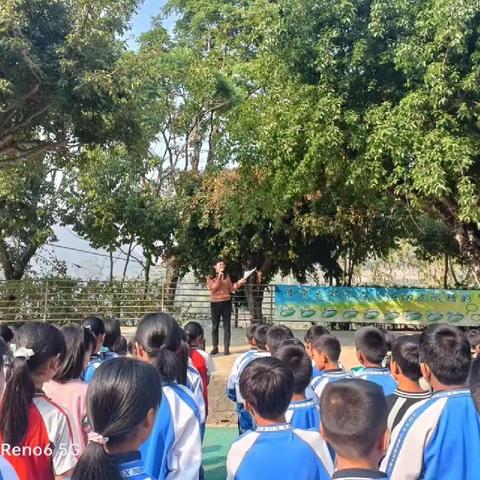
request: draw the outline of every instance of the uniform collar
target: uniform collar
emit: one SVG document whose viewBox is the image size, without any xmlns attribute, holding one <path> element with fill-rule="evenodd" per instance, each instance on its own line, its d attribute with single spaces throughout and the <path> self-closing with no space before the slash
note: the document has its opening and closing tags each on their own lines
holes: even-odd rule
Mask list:
<svg viewBox="0 0 480 480">
<path fill-rule="evenodd" d="M 305 400 L 301 400 L 293 401 L 290 403 L 288 408 L 291 409 L 302 408 L 304 407 L 315 406 L 317 405 L 315 401 L 311 399 L 303 399 Z"/>
<path fill-rule="evenodd" d="M 412 392 L 408 392 L 401 390 L 397 388 L 394 392 L 394 396 L 395 395 L 402 398 L 413 399 L 421 399 L 430 398 L 430 397 L 432 393 L 429 391 L 425 391 L 420 393 L 418 392 L 414 393 Z"/>
<path fill-rule="evenodd" d="M 265 432 L 270 432 L 287 431 L 292 429 L 292 427 L 289 423 L 285 423 L 283 424 L 278 424 L 266 426 L 260 426 L 256 427 L 255 431 L 260 433 Z"/>
<path fill-rule="evenodd" d="M 386 474 L 379 471 L 357 468 L 359 469 L 346 469 L 335 472 L 333 476 L 332 475 L 332 480 L 338 480 L 342 479 L 347 480 L 353 480 L 376 479 L 387 479 Z"/>
<path fill-rule="evenodd" d="M 386 367 L 365 367 L 363 372 L 361 373 L 383 374 L 390 374 L 390 370 Z"/>
</svg>

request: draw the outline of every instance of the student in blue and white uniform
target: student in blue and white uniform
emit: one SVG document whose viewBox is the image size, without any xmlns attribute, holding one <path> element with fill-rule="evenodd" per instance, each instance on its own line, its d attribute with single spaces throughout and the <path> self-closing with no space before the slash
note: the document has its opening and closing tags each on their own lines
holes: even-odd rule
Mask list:
<svg viewBox="0 0 480 480">
<path fill-rule="evenodd" d="M 192 393 L 186 386 L 187 378 L 187 362 L 182 354 L 183 332 L 173 317 L 165 313 L 149 313 L 141 319 L 136 332 L 136 351 L 139 358 L 156 366 L 160 374 L 163 390 L 163 397 L 154 427 L 150 436 L 140 449 L 147 473 L 160 480 L 199 480 L 202 459 L 201 442 L 201 420 L 200 413 Z"/>
<path fill-rule="evenodd" d="M 307 394 L 319 404 L 323 390 L 327 384 L 341 380 L 351 378 L 351 374 L 345 371 L 340 367 L 339 362 L 341 351 L 341 346 L 339 340 L 334 336 L 328 334 L 324 334 L 313 339 L 311 345 L 312 356 L 316 367 L 323 374 L 313 378 L 308 387 Z"/>
<path fill-rule="evenodd" d="M 328 384 L 325 388 L 321 399 L 320 408 L 322 420 L 321 434 L 324 438 L 333 448 L 335 452 L 336 471 L 331 479 L 338 480 L 360 480 L 377 479 L 387 480 L 385 473 L 378 471 L 378 466 L 388 444 L 387 413 L 387 407 L 383 391 L 380 386 L 371 382 L 358 379 L 351 379 Z"/>
<path fill-rule="evenodd" d="M 272 325 L 267 329 L 266 336 L 266 351 L 270 352 L 271 356 L 275 356 L 277 351 L 283 343 L 289 340 L 293 340 L 295 338 L 292 331 L 284 325 Z"/>
<path fill-rule="evenodd" d="M 187 365 L 187 381 L 186 386 L 192 393 L 199 411 L 201 423 L 201 432 L 202 442 L 204 435 L 205 431 L 206 415 L 206 409 L 204 397 L 203 386 L 202 379 L 200 374 L 193 364 L 191 360 L 188 356 L 188 346 L 186 343 L 183 348 L 187 349 L 186 353 Z"/>
<path fill-rule="evenodd" d="M 88 414 L 92 429 L 89 435 L 89 445 L 81 457 L 73 473 L 72 480 L 98 480 L 102 479 L 115 480 L 154 480 L 145 473 L 138 449 L 149 435 L 154 425 L 162 395 L 159 374 L 153 366 L 135 359 L 123 357 L 112 360 L 108 365 L 104 364 L 99 367 L 89 387 L 87 396 Z"/>
<path fill-rule="evenodd" d="M 321 325 L 312 325 L 307 331 L 304 336 L 304 343 L 306 351 L 311 360 L 313 369 L 312 372 L 312 379 L 323 374 L 323 372 L 317 368 L 314 361 L 313 356 L 312 344 L 315 339 L 322 335 L 327 335 L 330 333 L 328 329 Z"/>
<path fill-rule="evenodd" d="M 294 378 L 294 392 L 289 406 L 286 413 L 286 421 L 291 424 L 294 428 L 305 429 L 313 429 L 319 432 L 320 424 L 319 408 L 317 402 L 311 399 L 307 399 L 305 392 L 310 382 L 312 374 L 312 365 L 303 345 L 300 341 L 296 339 L 284 342 L 276 352 L 275 357 L 284 362 L 292 371 Z"/>
<path fill-rule="evenodd" d="M 247 409 L 255 418 L 256 429 L 243 435 L 232 445 L 227 458 L 227 480 L 249 480 L 257 478 L 264 480 L 296 480 L 300 479 L 317 480 L 328 480 L 333 471 L 333 464 L 326 444 L 318 432 L 296 429 L 286 422 L 285 414 L 293 394 L 294 378 L 290 369 L 281 361 L 275 358 L 262 358 L 252 361 L 243 371 L 240 378 L 240 388 Z"/>
<path fill-rule="evenodd" d="M 355 342 L 358 360 L 364 368 L 359 372 L 354 374 L 356 377 L 376 383 L 382 387 L 385 395 L 386 396 L 393 394 L 396 389 L 397 384 L 391 374 L 389 368 L 382 366 L 382 363 L 386 357 L 388 348 L 385 336 L 379 328 L 371 327 L 363 327 L 355 334 Z"/>
<path fill-rule="evenodd" d="M 269 357 L 270 353 L 266 351 L 266 335 L 268 327 L 264 325 L 260 325 L 254 329 L 254 340 L 256 348 L 252 349 L 247 352 L 239 359 L 235 362 L 227 382 L 227 394 L 228 398 L 236 403 L 236 408 L 238 419 L 238 425 L 239 433 L 242 434 L 254 428 L 252 416 L 246 410 L 239 386 L 239 382 L 240 376 L 244 368 L 252 361 L 257 358 Z"/>
<path fill-rule="evenodd" d="M 89 362 L 83 374 L 83 380 L 88 383 L 90 383 L 97 368 L 105 361 L 117 357 L 118 355 L 110 351 L 108 347 L 104 345 L 107 335 L 107 329 L 106 322 L 108 326 L 109 337 L 117 338 L 115 333 L 118 328 L 118 333 L 120 333 L 120 325 L 118 320 L 110 319 L 102 320 L 98 315 L 90 315 L 83 320 L 82 326 L 92 332 L 96 339 L 96 344 L 94 348 Z"/>
<path fill-rule="evenodd" d="M 480 466 L 480 418 L 475 408 L 470 391 L 467 386 L 471 360 L 469 344 L 465 334 L 458 329 L 447 325 L 434 325 L 426 328 L 420 338 L 420 363 L 423 376 L 432 387 L 433 393 L 431 398 L 413 405 L 392 433 L 391 441 L 387 454 L 382 463 L 383 469 L 392 480 L 461 480 L 473 480 L 479 478 Z"/>
</svg>

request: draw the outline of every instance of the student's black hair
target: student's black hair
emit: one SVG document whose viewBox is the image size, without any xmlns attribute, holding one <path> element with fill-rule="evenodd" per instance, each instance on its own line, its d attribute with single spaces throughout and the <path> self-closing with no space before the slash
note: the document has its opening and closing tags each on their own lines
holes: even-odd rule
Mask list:
<svg viewBox="0 0 480 480">
<path fill-rule="evenodd" d="M 183 359 L 183 352 L 182 347 L 184 336 L 184 332 L 172 316 L 166 313 L 160 312 L 146 314 L 141 320 L 138 325 L 135 337 L 137 342 L 148 355 L 156 366 L 159 372 L 163 382 L 177 382 L 184 385 L 186 384 L 187 369 L 187 363 Z"/>
<path fill-rule="evenodd" d="M 478 413 L 480 414 L 480 358 L 473 359 L 473 361 L 471 366 L 469 380 L 471 393 L 472 395 L 472 399 L 474 403 Z"/>
<path fill-rule="evenodd" d="M 293 374 L 289 367 L 283 362 L 273 357 L 257 358 L 250 362 L 244 369 L 240 376 L 239 385 L 241 394 L 245 401 L 249 403 L 258 415 L 265 419 L 273 420 L 279 417 L 285 413 L 290 403 L 293 394 L 294 382 Z"/>
<path fill-rule="evenodd" d="M 255 332 L 259 325 L 255 323 L 252 323 L 248 328 L 246 332 L 246 337 L 249 342 L 252 342 L 255 338 Z"/>
<path fill-rule="evenodd" d="M 294 338 L 293 332 L 287 327 L 283 325 L 273 325 L 268 328 L 266 335 L 266 343 L 270 352 L 273 357 L 282 343 L 287 339 Z"/>
<path fill-rule="evenodd" d="M 70 380 L 80 378 L 83 369 L 83 365 L 86 353 L 90 350 L 90 344 L 92 336 L 91 332 L 77 324 L 69 324 L 62 327 L 61 330 L 65 341 L 66 349 L 66 353 L 58 371 L 54 377 L 53 380 L 60 383 L 65 383 Z"/>
<path fill-rule="evenodd" d="M 47 362 L 58 356 L 62 362 L 65 355 L 65 342 L 61 331 L 53 325 L 47 323 L 31 322 L 23 325 L 16 334 L 16 348 L 32 349 L 35 354 L 28 359 L 15 356 L 0 408 L 0 429 L 3 443 L 13 446 L 20 445 L 27 431 L 28 423 L 28 410 L 34 396 L 35 388 L 32 378 L 32 374 L 41 371 L 45 366 Z"/>
<path fill-rule="evenodd" d="M 329 330 L 325 327 L 321 325 L 312 325 L 307 331 L 305 334 L 304 338 L 304 342 L 307 343 L 312 343 L 314 339 L 322 335 L 329 334 Z"/>
<path fill-rule="evenodd" d="M 128 351 L 128 344 L 127 340 L 124 336 L 120 336 L 112 347 L 111 351 L 118 354 L 118 355 L 123 356 L 127 355 Z"/>
<path fill-rule="evenodd" d="M 387 349 L 387 353 L 392 351 L 392 346 L 395 339 L 395 337 L 392 332 L 382 328 L 378 329 L 383 333 L 386 343 Z"/>
<path fill-rule="evenodd" d="M 434 375 L 442 384 L 448 386 L 463 385 L 467 380 L 471 364 L 471 357 L 470 346 L 466 336 L 462 331 L 457 328 L 444 324 L 430 325 L 423 331 L 420 337 L 420 362 L 427 364 Z"/>
<path fill-rule="evenodd" d="M 9 349 L 9 348 L 7 344 L 4 340 L 4 339 L 0 337 L 0 370 L 3 369 L 4 365 L 5 362 L 4 357 L 7 353 Z"/>
<path fill-rule="evenodd" d="M 313 370 L 311 361 L 307 354 L 303 345 L 295 345 L 287 344 L 291 340 L 287 340 L 276 352 L 275 357 L 284 362 L 292 371 L 294 379 L 294 394 L 303 394 L 307 388 L 311 380 Z"/>
<path fill-rule="evenodd" d="M 419 358 L 419 347 L 420 335 L 406 335 L 395 339 L 392 345 L 392 360 L 398 364 L 403 374 L 412 381 L 418 381 L 422 376 Z"/>
<path fill-rule="evenodd" d="M 304 343 L 300 340 L 296 338 L 287 338 L 289 339 L 285 339 L 280 346 L 280 348 L 281 348 L 288 345 L 289 346 L 295 346 L 301 348 L 305 351 L 306 351 Z"/>
<path fill-rule="evenodd" d="M 97 339 L 95 335 L 92 331 L 93 330 L 83 327 L 85 334 L 85 348 L 91 352 L 92 354 L 96 346 L 97 340 Z"/>
<path fill-rule="evenodd" d="M 474 330 L 469 330 L 467 333 L 467 338 L 469 342 L 471 349 L 474 349 L 480 345 L 480 331 L 476 329 L 472 329 Z"/>
<path fill-rule="evenodd" d="M 103 320 L 105 329 L 105 333 L 104 346 L 111 350 L 115 343 L 121 335 L 121 327 L 120 322 L 117 318 L 108 317 Z"/>
<path fill-rule="evenodd" d="M 86 328 L 91 330 L 93 334 L 97 337 L 106 333 L 105 325 L 103 319 L 97 315 L 91 314 L 84 318 L 82 322 L 82 326 Z"/>
<path fill-rule="evenodd" d="M 162 394 L 161 384 L 158 372 L 152 365 L 132 358 L 121 357 L 113 359 L 100 365 L 97 370 L 87 392 L 87 406 L 88 416 L 91 427 L 94 432 L 108 439 L 107 446 L 114 447 L 126 442 L 136 431 L 151 409 L 157 409 L 160 403 Z M 107 454 L 102 444 L 91 442 L 79 460 L 71 480 L 97 480 L 101 479 L 118 480 L 123 479 L 117 466 Z"/>
<path fill-rule="evenodd" d="M 337 337 L 328 334 L 317 337 L 313 340 L 311 345 L 313 349 L 317 351 L 325 354 L 331 362 L 338 362 L 341 352 L 341 346 L 340 342 Z"/>
<path fill-rule="evenodd" d="M 191 321 L 186 324 L 184 328 L 185 333 L 187 338 L 187 341 L 188 345 L 192 345 L 196 339 L 200 337 L 204 338 L 204 330 L 202 326 L 202 325 L 197 322 Z"/>
<path fill-rule="evenodd" d="M 374 364 L 380 365 L 384 359 L 387 353 L 387 343 L 384 335 L 381 330 L 375 327 L 363 327 L 356 332 L 355 340 L 356 349 L 360 351 L 368 361 Z"/>
<path fill-rule="evenodd" d="M 378 385 L 372 382 L 360 379 L 349 379 L 327 384 L 322 394 L 320 402 L 320 413 L 322 421 L 322 426 L 327 439 L 337 453 L 348 460 L 357 460 L 364 459 L 371 453 L 379 439 L 380 435 L 387 429 L 387 421 L 388 413 L 386 401 L 382 388 Z"/>
<path fill-rule="evenodd" d="M 128 346 L 127 346 L 129 354 L 132 355 L 136 354 L 135 353 L 135 348 L 136 350 L 135 344 L 136 340 L 137 339 L 133 338 L 128 341 Z"/>
<path fill-rule="evenodd" d="M 7 325 L 1 325 L 0 328 L 0 337 L 7 343 L 12 341 L 14 337 L 14 333 L 12 329 Z"/>
<path fill-rule="evenodd" d="M 258 349 L 263 350 L 267 349 L 266 348 L 266 338 L 268 327 L 265 325 L 259 325 L 256 329 L 254 333 L 255 342 Z"/>
</svg>

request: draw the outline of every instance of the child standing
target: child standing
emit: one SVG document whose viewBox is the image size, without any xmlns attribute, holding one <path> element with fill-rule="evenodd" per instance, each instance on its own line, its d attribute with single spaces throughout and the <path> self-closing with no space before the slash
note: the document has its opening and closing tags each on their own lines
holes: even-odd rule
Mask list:
<svg viewBox="0 0 480 480">
<path fill-rule="evenodd" d="M 272 325 L 267 329 L 266 337 L 267 351 L 269 351 L 272 356 L 275 356 L 276 352 L 283 342 L 290 339 L 294 339 L 293 332 L 287 327 L 283 325 Z"/>
<path fill-rule="evenodd" d="M 333 465 L 326 444 L 317 432 L 295 429 L 286 422 L 285 414 L 293 394 L 294 379 L 291 370 L 282 362 L 275 358 L 261 358 L 253 361 L 241 372 L 240 387 L 247 409 L 255 419 L 256 429 L 244 435 L 232 445 L 227 458 L 227 480 L 250 480 L 261 476 L 262 480 L 296 480 L 300 479 L 317 480 L 328 480 L 333 470 Z"/>
<path fill-rule="evenodd" d="M 147 473 L 155 478 L 173 480 L 198 480 L 202 461 L 201 442 L 200 413 L 192 393 L 185 387 L 186 381 L 187 364 L 182 355 L 183 331 L 171 315 L 163 313 L 149 313 L 141 319 L 136 332 L 136 350 L 138 358 L 154 365 L 159 372 L 163 390 L 163 397 L 152 433 L 140 448 Z"/>
<path fill-rule="evenodd" d="M 312 372 L 312 378 L 319 376 L 321 376 L 323 372 L 317 369 L 313 358 L 313 354 L 312 345 L 315 339 L 323 335 L 327 335 L 331 332 L 325 327 L 320 325 L 312 325 L 305 334 L 304 339 L 305 347 L 306 351 L 310 358 L 312 362 L 313 371 Z"/>
<path fill-rule="evenodd" d="M 252 417 L 245 408 L 239 385 L 239 380 L 242 372 L 247 365 L 256 358 L 270 357 L 270 353 L 266 351 L 266 336 L 268 327 L 261 325 L 256 327 L 253 334 L 254 338 L 255 348 L 250 349 L 233 368 L 228 380 L 227 387 L 227 394 L 228 398 L 236 403 L 236 408 L 238 419 L 238 425 L 239 433 L 242 434 L 249 430 L 252 430 L 254 426 Z"/>
<path fill-rule="evenodd" d="M 70 413 L 72 422 L 72 432 L 77 456 L 81 455 L 87 445 L 87 435 L 89 430 L 87 426 L 87 410 L 86 399 L 88 384 L 79 378 L 86 367 L 95 344 L 95 340 L 90 331 L 76 324 L 71 324 L 62 327 L 61 331 L 64 337 L 66 345 L 66 353 L 65 357 L 52 381 L 44 383 L 44 390 L 48 397 Z"/>
<path fill-rule="evenodd" d="M 420 364 L 423 377 L 431 385 L 433 393 L 431 398 L 414 404 L 392 433 L 391 443 L 382 464 L 382 468 L 392 480 L 435 479 L 449 480 L 453 479 L 472 480 L 477 479 L 480 468 L 480 418 L 475 408 L 470 391 L 467 386 L 471 361 L 470 346 L 465 334 L 455 327 L 440 324 L 427 327 L 420 336 Z"/>
<path fill-rule="evenodd" d="M 76 466 L 72 480 L 98 480 L 102 479 L 115 480 L 150 480 L 144 469 L 139 451 L 139 447 L 148 437 L 154 425 L 162 394 L 159 375 L 154 367 L 144 362 L 129 358 L 119 358 L 99 367 L 89 387 L 88 396 L 88 409 L 93 431 L 89 435 L 89 445 Z"/>
<path fill-rule="evenodd" d="M 403 418 L 410 407 L 417 402 L 430 398 L 432 392 L 423 390 L 420 385 L 419 381 L 422 376 L 419 359 L 419 335 L 408 335 L 397 338 L 393 343 L 392 348 L 392 355 L 390 365 L 390 370 L 398 385 L 394 393 L 386 398 L 389 413 L 388 420 L 388 427 L 391 432 Z"/>
<path fill-rule="evenodd" d="M 383 391 L 380 386 L 371 382 L 358 379 L 353 379 L 346 381 L 341 381 L 327 385 L 322 395 L 320 407 L 322 422 L 321 432 L 326 441 L 332 446 L 336 454 L 336 471 L 332 478 L 336 480 L 361 480 L 376 479 L 387 480 L 387 475 L 378 471 L 378 466 L 388 444 L 387 415 L 387 408 Z"/>
<path fill-rule="evenodd" d="M 382 366 L 386 357 L 388 349 L 385 337 L 380 329 L 373 327 L 363 327 L 355 334 L 355 342 L 357 353 L 357 357 L 364 369 L 354 376 L 379 384 L 383 389 L 385 396 L 393 394 L 397 386 L 395 381 L 390 372 L 389 368 Z"/>
<path fill-rule="evenodd" d="M 341 352 L 341 346 L 339 340 L 334 336 L 325 334 L 317 337 L 313 340 L 311 347 L 313 358 L 316 368 L 322 373 L 320 376 L 314 377 L 310 383 L 308 391 L 313 393 L 313 399 L 319 403 L 323 390 L 328 383 L 351 378 L 351 374 L 343 370 L 339 365 L 339 360 Z"/>
<path fill-rule="evenodd" d="M 105 359 L 105 355 L 103 354 L 102 349 L 106 334 L 106 331 L 104 322 L 98 315 L 89 315 L 83 320 L 82 325 L 86 329 L 90 330 L 95 337 L 96 343 L 91 355 L 90 360 L 83 374 L 83 378 L 88 384 L 92 379 L 95 371 Z"/>
<path fill-rule="evenodd" d="M 62 479 L 70 477 L 72 470 L 76 463 L 69 421 L 62 409 L 46 397 L 42 389 L 43 384 L 51 380 L 57 372 L 65 354 L 65 341 L 59 329 L 51 324 L 33 322 L 23 325 L 16 335 L 16 347 L 13 364 L 0 409 L 0 442 L 10 450 L 2 452 L 4 457 L 10 462 L 21 480 L 43 480 Z M 15 454 L 14 447 L 19 447 L 21 455 Z"/>
<path fill-rule="evenodd" d="M 277 349 L 276 358 L 287 364 L 293 373 L 294 381 L 293 394 L 292 399 L 286 413 L 286 421 L 291 424 L 294 428 L 305 429 L 314 429 L 318 431 L 320 427 L 320 417 L 317 403 L 311 399 L 307 399 L 305 392 L 310 382 L 312 374 L 312 367 L 311 362 L 303 346 L 297 345 L 286 344 Z"/>
</svg>

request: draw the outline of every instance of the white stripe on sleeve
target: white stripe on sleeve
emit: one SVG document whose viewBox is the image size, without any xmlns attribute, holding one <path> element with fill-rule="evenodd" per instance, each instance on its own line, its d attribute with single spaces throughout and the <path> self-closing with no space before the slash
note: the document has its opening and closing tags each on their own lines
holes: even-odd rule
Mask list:
<svg viewBox="0 0 480 480">
<path fill-rule="evenodd" d="M 227 465 L 227 480 L 234 480 L 237 473 L 243 460 L 256 441 L 260 434 L 257 432 L 250 432 L 245 434 L 231 446 L 227 458 L 226 467 Z"/>
<path fill-rule="evenodd" d="M 329 451 L 325 441 L 321 436 L 319 432 L 297 429 L 293 429 L 294 434 L 295 434 L 308 444 L 314 451 L 318 457 L 321 461 L 329 475 L 332 475 L 334 471 L 334 467 L 330 452 Z"/>
</svg>

